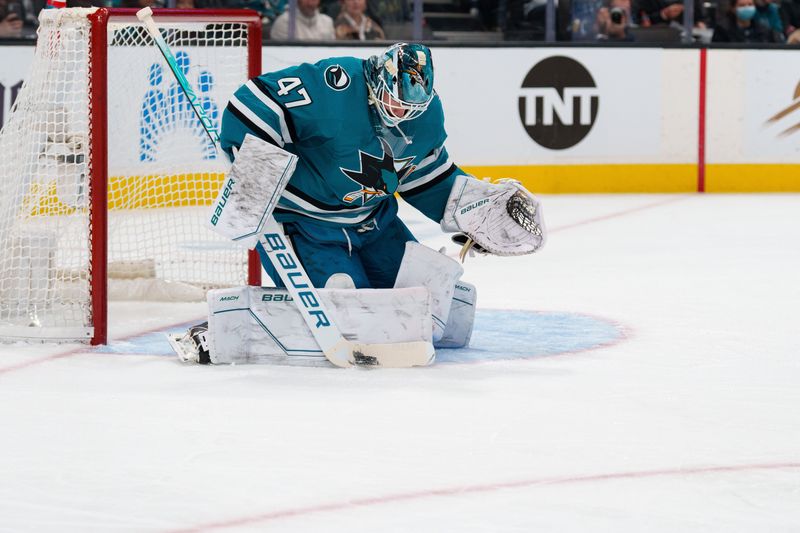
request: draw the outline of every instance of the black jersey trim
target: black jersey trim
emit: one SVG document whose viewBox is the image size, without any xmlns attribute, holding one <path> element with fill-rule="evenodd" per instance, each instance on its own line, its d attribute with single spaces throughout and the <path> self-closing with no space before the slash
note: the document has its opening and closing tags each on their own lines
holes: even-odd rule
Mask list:
<svg viewBox="0 0 800 533">
<path fill-rule="evenodd" d="M 280 147 L 280 145 L 265 131 L 260 127 L 254 123 L 230 102 L 229 102 L 225 109 L 236 117 L 241 122 L 252 131 L 258 134 L 259 138 L 275 146 Z"/>
<path fill-rule="evenodd" d="M 440 183 L 445 180 L 453 174 L 457 168 L 455 164 L 451 164 L 451 166 L 435 178 L 423 184 L 418 187 L 412 188 L 400 193 L 405 198 L 412 197 L 425 191 Z"/>
<path fill-rule="evenodd" d="M 359 209 L 364 206 L 345 206 L 341 205 L 333 206 L 322 202 L 305 193 L 296 187 L 289 184 L 286 186 L 286 190 L 318 208 L 323 210 L 332 212 Z"/>
<path fill-rule="evenodd" d="M 279 107 L 280 107 L 283 112 L 285 122 L 291 138 L 291 141 L 294 142 L 298 139 L 293 119 L 290 113 L 286 107 L 272 96 L 266 83 L 258 77 L 251 80 L 256 87 L 267 97 Z"/>
</svg>

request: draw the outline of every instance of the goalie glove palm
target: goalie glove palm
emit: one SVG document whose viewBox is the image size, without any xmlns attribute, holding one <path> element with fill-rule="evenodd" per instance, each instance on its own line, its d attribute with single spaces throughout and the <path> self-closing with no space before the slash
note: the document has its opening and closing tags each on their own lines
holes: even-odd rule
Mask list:
<svg viewBox="0 0 800 533">
<path fill-rule="evenodd" d="M 462 249 L 462 258 L 472 248 L 475 252 L 501 255 L 521 255 L 533 253 L 545 245 L 546 233 L 540 202 L 520 184 L 513 180 L 502 180 L 496 183 L 481 181 L 468 176 L 459 176 L 452 189 L 441 224 L 443 230 L 462 232 L 453 236 L 453 242 L 465 245 Z"/>
</svg>

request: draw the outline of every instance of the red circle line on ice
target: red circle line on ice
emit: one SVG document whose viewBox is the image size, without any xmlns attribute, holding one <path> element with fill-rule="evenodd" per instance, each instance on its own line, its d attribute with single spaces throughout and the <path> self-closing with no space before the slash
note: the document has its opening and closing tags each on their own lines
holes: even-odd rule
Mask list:
<svg viewBox="0 0 800 533">
<path fill-rule="evenodd" d="M 676 477 L 736 473 L 764 470 L 781 470 L 800 469 L 800 462 L 778 462 L 774 463 L 756 463 L 729 465 L 683 467 L 636 471 L 599 473 L 583 475 L 535 478 L 504 482 L 457 486 L 363 498 L 356 498 L 338 502 L 279 510 L 266 513 L 205 524 L 172 531 L 169 533 L 199 533 L 260 524 L 278 520 L 329 512 L 341 511 L 420 500 L 437 497 L 458 496 L 488 493 L 503 490 L 521 489 L 546 486 L 565 485 L 620 480 L 629 480 L 676 476 Z"/>
</svg>

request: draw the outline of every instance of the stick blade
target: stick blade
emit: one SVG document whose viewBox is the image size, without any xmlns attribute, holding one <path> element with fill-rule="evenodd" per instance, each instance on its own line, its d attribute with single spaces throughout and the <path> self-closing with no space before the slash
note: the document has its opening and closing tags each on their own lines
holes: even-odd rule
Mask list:
<svg viewBox="0 0 800 533">
<path fill-rule="evenodd" d="M 435 358 L 435 351 L 433 345 L 426 341 L 417 341 L 397 343 L 377 344 L 356 343 L 347 341 L 334 349 L 324 352 L 330 362 L 339 367 L 362 366 L 371 366 L 387 368 L 408 368 L 416 366 L 426 366 L 432 364 Z"/>
</svg>

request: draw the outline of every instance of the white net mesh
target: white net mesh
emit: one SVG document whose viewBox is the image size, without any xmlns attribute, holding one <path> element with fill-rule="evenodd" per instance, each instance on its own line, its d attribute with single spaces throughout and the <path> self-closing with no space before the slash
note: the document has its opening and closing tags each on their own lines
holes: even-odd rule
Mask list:
<svg viewBox="0 0 800 533">
<path fill-rule="evenodd" d="M 0 134 L 0 261 L 0 336 L 26 337 L 87 338 L 92 334 L 90 229 L 101 219 L 90 209 L 92 150 L 98 133 L 90 131 L 92 74 L 89 66 L 91 34 L 87 17 L 92 9 L 43 10 L 33 67 Z M 204 218 L 224 175 L 225 161 L 218 160 L 214 149 L 159 52 L 142 26 L 135 22 L 119 23 L 112 16 L 107 26 L 108 172 L 108 262 L 110 294 L 118 297 L 136 299 L 202 299 L 209 287 L 242 285 L 247 282 L 246 253 L 205 228 Z M 186 20 L 161 25 L 163 34 L 208 114 L 218 127 L 227 98 L 248 78 L 247 26 L 243 23 L 211 23 Z"/>
</svg>

